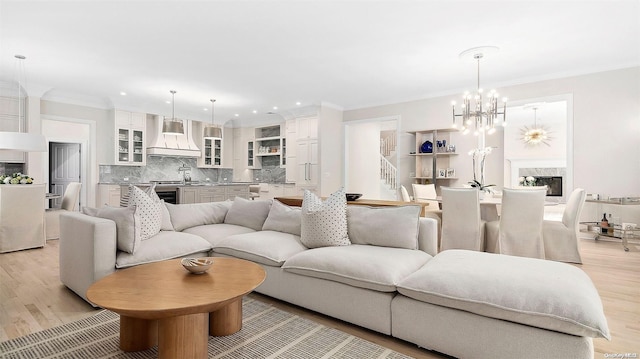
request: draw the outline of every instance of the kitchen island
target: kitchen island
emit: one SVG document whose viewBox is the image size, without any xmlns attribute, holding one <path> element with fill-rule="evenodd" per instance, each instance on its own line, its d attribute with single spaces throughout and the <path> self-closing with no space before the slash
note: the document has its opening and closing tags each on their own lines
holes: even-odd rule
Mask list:
<svg viewBox="0 0 640 359">
<path fill-rule="evenodd" d="M 176 204 L 191 203 L 197 203 L 217 201 L 233 200 L 236 196 L 249 199 L 249 183 L 234 183 L 189 182 L 173 181 L 155 181 L 155 190 L 159 197 L 168 203 Z M 128 189 L 129 185 L 135 185 L 142 189 L 146 189 L 151 186 L 154 182 L 126 183 L 103 183 L 99 184 L 97 203 L 99 205 L 119 206 L 128 202 Z"/>
</svg>

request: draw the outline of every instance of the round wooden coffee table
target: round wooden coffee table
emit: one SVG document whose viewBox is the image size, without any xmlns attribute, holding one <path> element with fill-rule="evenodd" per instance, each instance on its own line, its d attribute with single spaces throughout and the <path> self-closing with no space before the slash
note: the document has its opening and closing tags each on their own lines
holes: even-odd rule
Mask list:
<svg viewBox="0 0 640 359">
<path fill-rule="evenodd" d="M 101 279 L 87 289 L 87 298 L 97 305 L 120 314 L 120 349 L 127 352 L 147 349 L 157 344 L 160 358 L 207 358 L 208 335 L 217 336 L 233 334 L 242 328 L 242 298 L 263 282 L 266 275 L 264 269 L 259 265 L 252 262 L 238 259 L 213 257 L 214 264 L 205 274 L 192 274 L 182 267 L 179 259 L 165 261 L 141 265 L 118 271 Z"/>
</svg>

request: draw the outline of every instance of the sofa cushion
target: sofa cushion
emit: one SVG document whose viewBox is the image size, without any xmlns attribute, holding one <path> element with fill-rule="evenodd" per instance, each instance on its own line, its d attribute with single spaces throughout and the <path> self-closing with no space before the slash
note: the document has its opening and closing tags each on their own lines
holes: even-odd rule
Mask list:
<svg viewBox="0 0 640 359">
<path fill-rule="evenodd" d="M 203 238 L 209 242 L 213 246 L 217 245 L 222 240 L 230 236 L 238 234 L 250 233 L 255 232 L 252 228 L 245 227 L 231 224 L 221 223 L 219 224 L 204 225 L 187 228 L 182 232 L 193 234 Z"/>
<path fill-rule="evenodd" d="M 463 250 L 448 250 L 438 254 L 422 268 L 407 278 L 398 285 L 398 290 L 401 294 L 424 302 L 467 311 L 484 316 L 500 319 L 579 336 L 611 338 L 599 295 L 590 278 L 580 269 L 567 264 L 537 259 Z"/>
<path fill-rule="evenodd" d="M 160 230 L 165 231 L 173 231 L 175 230 L 173 224 L 172 225 L 170 214 L 164 200 L 160 200 L 162 204 L 162 210 L 161 208 L 162 216 L 162 220 Z"/>
<path fill-rule="evenodd" d="M 162 209 L 163 205 L 160 200 L 156 200 L 150 197 L 146 192 L 135 186 L 129 186 L 129 200 L 128 207 L 135 206 L 136 212 L 139 216 L 140 220 L 140 231 L 141 240 L 145 240 L 158 233 L 160 230 L 162 222 Z"/>
<path fill-rule="evenodd" d="M 291 257 L 283 264 L 282 268 L 289 272 L 307 276 L 330 280 L 358 287 L 384 292 L 392 292 L 396 290 L 396 285 L 406 277 L 420 268 L 430 260 L 431 256 L 423 251 L 355 244 L 350 246 L 328 247 L 318 248 L 305 251 Z"/>
<path fill-rule="evenodd" d="M 177 205 L 166 203 L 165 204 L 170 214 L 173 226 L 176 231 L 181 231 L 187 228 L 193 227 L 201 225 L 223 223 L 231 202 L 207 202 L 209 203 L 185 204 L 177 204 Z"/>
<path fill-rule="evenodd" d="M 272 200 L 248 200 L 241 197 L 236 197 L 224 220 L 224 223 L 238 225 L 250 228 L 259 231 L 261 230 L 270 210 Z"/>
<path fill-rule="evenodd" d="M 348 237 L 346 211 L 346 198 L 344 190 L 340 189 L 332 194 L 324 201 L 309 190 L 305 190 L 303 198 L 302 207 L 301 239 L 303 244 L 309 248 L 315 248 L 329 246 L 343 246 L 351 244 Z"/>
<path fill-rule="evenodd" d="M 82 212 L 87 215 L 102 218 L 109 219 L 115 222 L 116 228 L 116 241 L 118 250 L 128 253 L 134 253 L 141 241 L 140 230 L 140 219 L 136 212 L 136 207 L 114 207 L 107 206 L 100 208 L 83 207 Z"/>
<path fill-rule="evenodd" d="M 145 241 L 142 241 L 133 255 L 125 252 L 118 252 L 116 258 L 116 268 L 124 268 L 137 265 L 175 258 L 191 255 L 197 253 L 208 253 L 212 246 L 205 240 L 195 235 L 181 232 L 166 231 L 162 231 Z"/>
<path fill-rule="evenodd" d="M 271 206 L 268 216 L 263 225 L 262 230 L 269 230 L 288 233 L 300 236 L 301 234 L 301 208 L 288 206 L 276 200 L 274 200 Z"/>
<path fill-rule="evenodd" d="M 293 234 L 267 230 L 252 233 L 242 234 L 231 236 L 224 239 L 214 246 L 213 251 L 217 253 L 228 255 L 244 259 L 271 266 L 281 266 L 287 259 L 296 254 L 308 249 L 300 243 L 300 237 Z"/>
<path fill-rule="evenodd" d="M 367 244 L 381 246 L 414 249 L 418 249 L 418 237 L 419 221 L 421 208 L 417 206 L 379 207 L 373 207 L 356 205 L 352 205 L 347 207 L 347 213 L 348 235 L 352 244 Z"/>
</svg>

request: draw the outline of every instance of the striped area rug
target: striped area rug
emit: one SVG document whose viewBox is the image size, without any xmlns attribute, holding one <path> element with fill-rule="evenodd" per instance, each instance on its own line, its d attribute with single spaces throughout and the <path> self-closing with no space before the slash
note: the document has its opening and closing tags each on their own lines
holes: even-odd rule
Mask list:
<svg viewBox="0 0 640 359">
<path fill-rule="evenodd" d="M 257 300 L 245 298 L 243 305 L 243 329 L 238 333 L 224 337 L 209 337 L 208 348 L 209 358 L 293 358 L 297 359 L 320 358 L 384 358 L 397 359 L 409 357 L 365 340 L 319 324 L 281 310 Z M 157 348 L 136 352 L 125 353 L 119 350 L 119 316 L 115 313 L 104 310 L 88 318 L 0 343 L 0 358 L 13 359 L 67 358 L 71 359 L 124 358 L 138 359 L 157 358 Z"/>
</svg>

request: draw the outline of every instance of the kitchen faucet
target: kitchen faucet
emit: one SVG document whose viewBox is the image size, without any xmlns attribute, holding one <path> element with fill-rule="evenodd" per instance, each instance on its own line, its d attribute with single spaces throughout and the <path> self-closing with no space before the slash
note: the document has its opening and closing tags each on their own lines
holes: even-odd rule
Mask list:
<svg viewBox="0 0 640 359">
<path fill-rule="evenodd" d="M 182 183 L 191 182 L 191 178 L 190 173 L 191 167 L 188 166 L 184 163 L 182 163 L 182 166 L 178 168 L 178 170 L 179 176 L 182 171 Z"/>
</svg>

